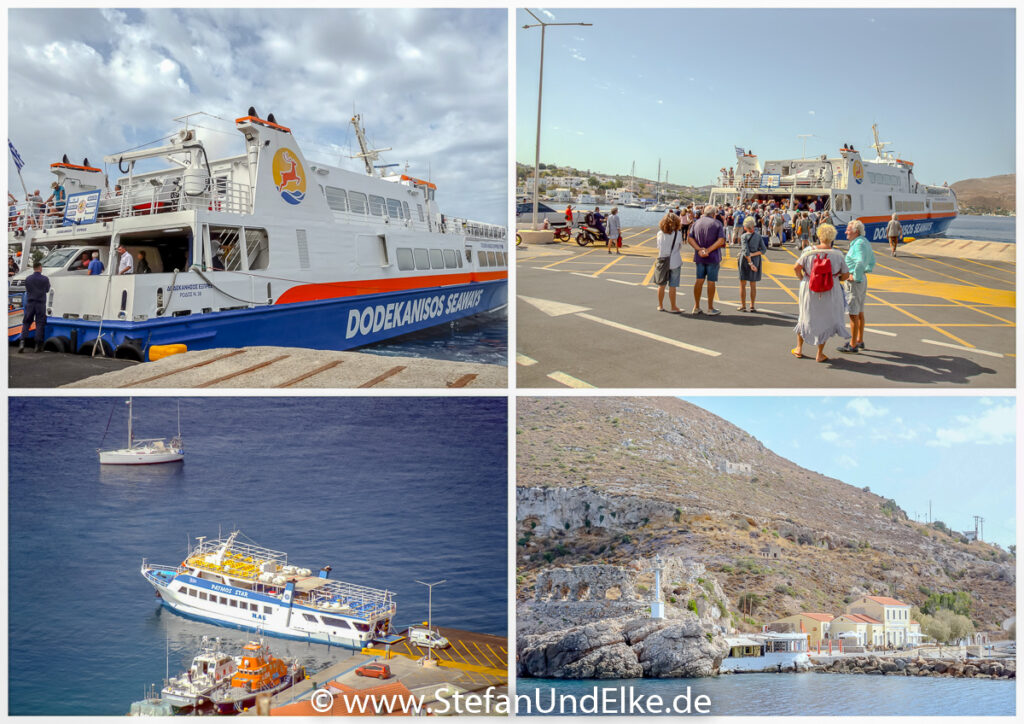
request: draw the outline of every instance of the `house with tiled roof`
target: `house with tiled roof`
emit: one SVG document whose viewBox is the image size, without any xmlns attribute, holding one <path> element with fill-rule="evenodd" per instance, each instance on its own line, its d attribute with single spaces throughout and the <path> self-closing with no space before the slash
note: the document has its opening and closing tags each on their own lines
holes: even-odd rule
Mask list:
<svg viewBox="0 0 1024 724">
<path fill-rule="evenodd" d="M 811 647 L 817 646 L 820 641 L 828 638 L 830 622 L 834 619 L 832 614 L 816 612 L 800 612 L 776 620 L 769 623 L 767 628 L 772 631 L 805 633 L 809 635 L 809 642 Z"/>
<path fill-rule="evenodd" d="M 861 596 L 846 606 L 846 614 L 859 614 L 867 616 L 880 622 L 882 627 L 882 641 L 873 645 L 900 647 L 906 646 L 912 643 L 910 617 L 911 605 L 890 597 L 878 596 Z"/>
<path fill-rule="evenodd" d="M 849 644 L 860 646 L 882 646 L 884 641 L 884 627 L 881 621 L 872 617 L 862 614 L 845 613 L 836 617 L 830 624 L 830 637 L 834 640 L 842 640 Z"/>
</svg>

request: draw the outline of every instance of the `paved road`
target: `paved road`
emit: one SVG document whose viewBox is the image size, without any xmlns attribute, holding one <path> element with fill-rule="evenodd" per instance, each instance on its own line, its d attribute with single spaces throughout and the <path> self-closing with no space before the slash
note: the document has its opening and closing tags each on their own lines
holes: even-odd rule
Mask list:
<svg viewBox="0 0 1024 724">
<path fill-rule="evenodd" d="M 905 245 L 895 259 L 876 243 L 877 267 L 869 277 L 866 350 L 853 356 L 837 353 L 838 338 L 825 346 L 831 362 L 817 364 L 809 344 L 810 359 L 796 359 L 788 353 L 795 343 L 798 283 L 791 271 L 797 252 L 791 247 L 770 250 L 762 282 L 758 283 L 758 314 L 737 312 L 739 287 L 731 249 L 722 268 L 716 306 L 724 312 L 719 317 L 678 315 L 656 312 L 656 287 L 651 286 L 656 254 L 655 227 L 624 229 L 623 255 L 607 255 L 605 248 L 579 247 L 574 242 L 517 247 L 517 387 L 523 388 L 559 387 L 644 388 L 852 388 L 900 386 L 1012 388 L 1015 384 L 1015 265 L 1007 262 L 923 257 Z M 693 265 L 685 254 L 679 306 L 689 311 L 692 306 Z"/>
</svg>

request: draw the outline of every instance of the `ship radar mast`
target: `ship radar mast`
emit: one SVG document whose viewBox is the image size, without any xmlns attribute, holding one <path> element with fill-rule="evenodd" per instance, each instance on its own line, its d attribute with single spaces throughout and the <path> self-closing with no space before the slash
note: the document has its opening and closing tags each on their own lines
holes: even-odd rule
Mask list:
<svg viewBox="0 0 1024 724">
<path fill-rule="evenodd" d="M 873 124 L 872 127 L 874 142 L 871 147 L 876 150 L 876 158 L 880 159 L 884 159 L 883 150 L 885 146 L 891 145 L 891 142 L 883 142 L 879 140 L 879 137 L 877 124 Z"/>
<path fill-rule="evenodd" d="M 374 166 L 374 162 L 378 160 L 380 152 L 392 150 L 391 148 L 373 149 L 369 148 L 361 122 L 361 115 L 355 114 L 351 120 L 360 148 L 360 153 L 350 158 L 363 158 L 367 174 L 371 176 L 375 176 Z"/>
</svg>

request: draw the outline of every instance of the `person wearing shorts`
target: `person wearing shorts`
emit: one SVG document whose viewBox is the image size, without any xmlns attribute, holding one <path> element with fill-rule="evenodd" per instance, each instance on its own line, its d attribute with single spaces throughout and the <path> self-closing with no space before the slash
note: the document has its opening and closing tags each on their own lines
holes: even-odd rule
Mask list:
<svg viewBox="0 0 1024 724">
<path fill-rule="evenodd" d="M 853 220 L 847 223 L 846 233 L 850 246 L 845 258 L 851 276 L 846 282 L 848 314 L 850 319 L 850 327 L 851 339 L 838 349 L 842 353 L 857 353 L 864 348 L 863 336 L 865 325 L 864 311 L 867 285 L 866 273 L 872 271 L 875 265 L 874 253 L 870 243 L 864 235 L 864 224 L 859 220 Z"/>
<path fill-rule="evenodd" d="M 696 266 L 696 279 L 693 290 L 694 300 L 693 315 L 701 315 L 700 301 L 705 280 L 708 284 L 708 314 L 713 316 L 721 313 L 713 306 L 721 257 L 721 249 L 726 243 L 724 225 L 715 218 L 716 208 L 711 203 L 704 207 L 702 218 L 693 223 L 687 240 L 694 251 L 694 262 Z"/>
<path fill-rule="evenodd" d="M 671 313 L 679 314 L 683 311 L 677 307 L 676 296 L 681 274 L 681 260 L 682 234 L 680 228 L 680 217 L 670 211 L 661 220 L 657 237 L 659 260 L 668 260 L 668 267 L 667 271 L 663 268 L 665 264 L 660 264 L 659 275 L 655 280 L 658 285 L 658 311 L 667 311 Z M 669 298 L 670 308 L 666 310 L 663 304 L 666 285 L 669 289 Z"/>
</svg>

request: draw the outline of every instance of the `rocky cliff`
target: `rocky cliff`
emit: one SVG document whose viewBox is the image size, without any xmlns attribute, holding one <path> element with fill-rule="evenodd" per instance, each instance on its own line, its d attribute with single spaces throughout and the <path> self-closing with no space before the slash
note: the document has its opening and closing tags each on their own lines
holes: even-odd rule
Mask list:
<svg viewBox="0 0 1024 724">
<path fill-rule="evenodd" d="M 969 591 L 973 599 L 971 616 L 981 629 L 994 629 L 1015 610 L 1015 558 L 985 543 L 966 543 L 956 534 L 909 520 L 893 501 L 806 469 L 773 453 L 748 433 L 694 405 L 671 398 L 519 398 L 517 450 L 518 600 L 535 600 L 535 586 L 551 568 L 590 564 L 629 566 L 658 554 L 680 561 L 680 566 L 705 573 L 674 582 L 676 604 L 704 606 L 712 596 L 697 580 L 721 592 L 721 605 L 733 627 L 754 631 L 761 622 L 799 611 L 837 611 L 858 595 L 888 595 L 918 605 L 930 592 Z M 609 607 L 608 616 L 627 615 Z"/>
</svg>

